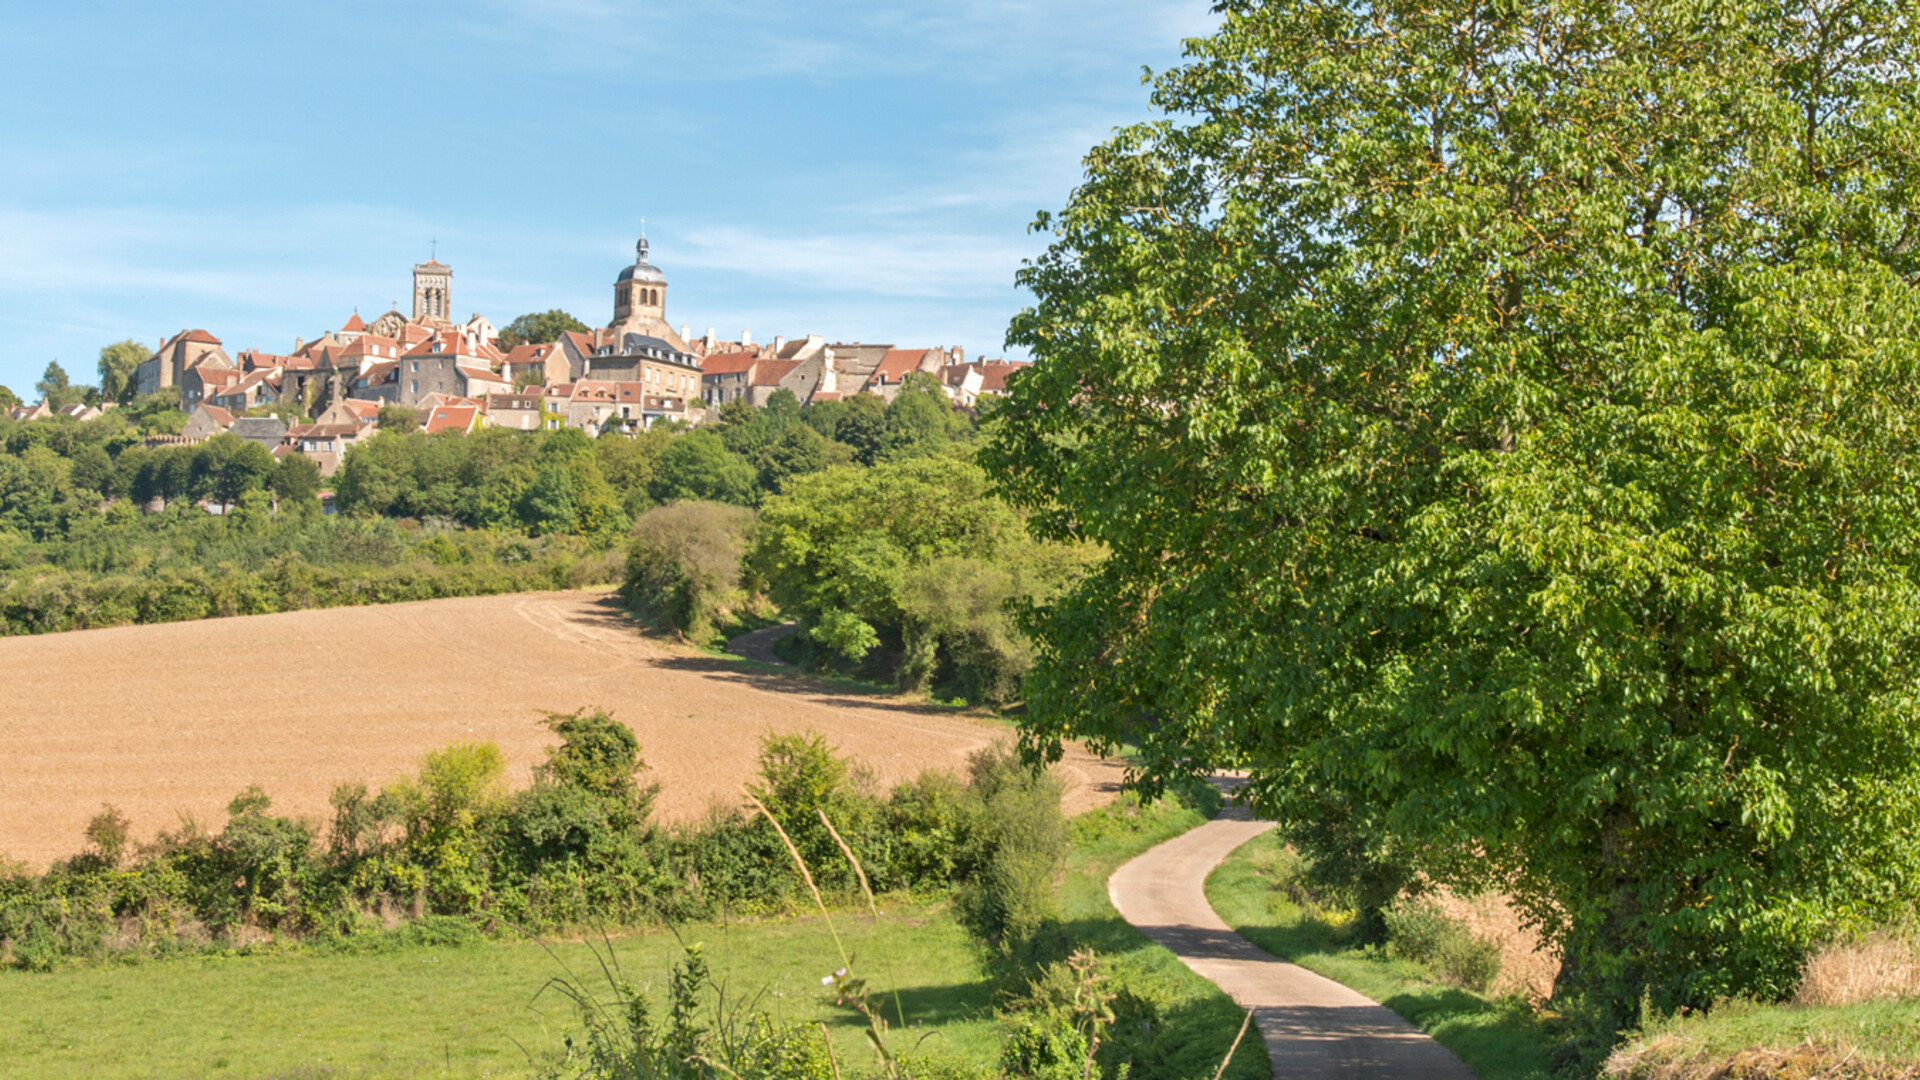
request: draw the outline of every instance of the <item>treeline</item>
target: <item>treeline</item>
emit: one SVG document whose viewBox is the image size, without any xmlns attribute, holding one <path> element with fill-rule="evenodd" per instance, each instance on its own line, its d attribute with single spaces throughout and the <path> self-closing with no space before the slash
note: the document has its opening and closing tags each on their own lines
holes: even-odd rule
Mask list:
<svg viewBox="0 0 1920 1080">
<path fill-rule="evenodd" d="M 1018 616 L 1023 607 L 1044 601 L 1077 580 L 1100 555 L 1091 545 L 1038 542 L 1029 537 L 1023 519 L 990 493 L 983 471 L 968 461 L 942 455 L 879 463 L 870 469 L 836 468 L 796 479 L 786 493 L 768 497 L 757 513 L 713 503 L 685 502 L 650 510 L 635 523 L 621 596 L 637 613 L 697 640 L 706 639 L 738 609 L 764 597 L 803 626 L 801 660 L 916 690 L 931 689 L 975 703 L 1003 704 L 1017 698 L 1032 655 Z"/>
<path fill-rule="evenodd" d="M 631 434 L 613 426 L 595 441 L 574 428 L 533 435 L 491 428 L 465 437 L 384 431 L 351 450 L 335 482 L 341 512 L 426 519 L 443 518 L 473 528 L 513 528 L 539 535 L 561 531 L 612 544 L 649 507 L 692 499 L 752 507 L 788 490 L 799 478 L 839 465 L 862 465 L 968 451 L 975 428 L 969 416 L 954 409 L 931 379 L 911 380 L 892 403 L 867 395 L 802 408 L 790 391 L 777 391 L 763 410 L 737 401 L 720 407 L 717 418 L 690 431 L 670 424 Z"/>
<path fill-rule="evenodd" d="M 868 394 L 804 407 L 782 390 L 762 410 L 731 402 L 700 428 L 608 432 L 594 440 L 577 430 L 426 435 L 396 421 L 349 451 L 334 481 L 336 516 L 321 513 L 318 470 L 299 453 L 276 459 L 261 446 L 226 434 L 196 445 L 147 447 L 147 436 L 177 430 L 184 417 L 152 399 L 93 421 L 0 422 L 0 633 L 30 633 L 330 606 L 611 583 L 628 559 L 627 596 L 636 609 L 695 639 L 706 639 L 741 604 L 777 604 L 805 623 L 811 661 L 917 689 L 933 686 L 976 701 L 1011 701 L 1026 663 L 1026 646 L 1006 605 L 1050 595 L 1086 561 L 1086 552 L 1026 541 L 1021 522 L 987 494 L 971 459 L 979 427 L 929 377 L 913 376 L 891 403 Z"/>
<path fill-rule="evenodd" d="M 333 819 L 324 827 L 275 813 L 267 793 L 252 787 L 234 798 L 217 833 L 190 821 L 137 844 L 124 816 L 108 807 L 86 827 L 87 850 L 38 874 L 0 864 L 0 958 L 15 967 L 44 971 L 65 959 L 168 954 L 239 945 L 262 937 L 328 941 L 382 930 L 396 917 L 456 916 L 482 928 L 539 930 L 591 923 L 631 925 L 712 917 L 722 912 L 785 911 L 805 899 L 798 870 L 768 819 L 744 810 L 717 810 L 695 825 L 662 826 L 651 813 L 655 794 L 631 730 L 596 709 L 548 717 L 558 742 L 525 790 L 507 790 L 503 757 L 492 744 L 461 744 L 427 755 L 417 773 L 376 790 L 363 783 L 341 784 L 332 794 Z M 825 821 L 853 851 L 876 891 L 940 892 L 953 887 L 966 923 L 989 941 L 1030 933 L 1053 915 L 1052 889 L 1068 842 L 1057 780 L 1028 769 L 1005 747 L 976 754 L 965 779 L 933 771 L 881 793 L 816 734 L 764 738 L 754 793 L 791 838 L 822 888 L 851 899 L 860 886 Z"/>
</svg>

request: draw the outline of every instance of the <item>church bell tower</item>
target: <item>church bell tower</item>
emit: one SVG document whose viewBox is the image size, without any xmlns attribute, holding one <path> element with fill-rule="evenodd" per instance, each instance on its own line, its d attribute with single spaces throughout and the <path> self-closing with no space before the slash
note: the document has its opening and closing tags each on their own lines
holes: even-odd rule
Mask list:
<svg viewBox="0 0 1920 1080">
<path fill-rule="evenodd" d="M 451 268 L 434 258 L 413 268 L 413 316 L 411 321 L 416 324 L 440 326 L 448 325 L 450 318 L 450 290 Z"/>
<path fill-rule="evenodd" d="M 649 262 L 649 242 L 643 234 L 636 245 L 636 262 L 623 269 L 616 279 L 615 290 L 614 317 L 610 327 L 641 327 L 664 322 L 664 295 L 667 283 L 663 273 Z"/>
</svg>

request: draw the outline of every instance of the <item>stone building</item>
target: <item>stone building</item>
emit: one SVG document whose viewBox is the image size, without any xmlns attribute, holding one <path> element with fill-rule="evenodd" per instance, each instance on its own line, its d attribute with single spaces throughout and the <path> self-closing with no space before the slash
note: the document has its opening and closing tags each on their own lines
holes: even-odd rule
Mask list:
<svg viewBox="0 0 1920 1080">
<path fill-rule="evenodd" d="M 413 316 L 411 321 L 421 325 L 444 326 L 450 323 L 450 300 L 451 268 L 435 258 L 413 267 Z"/>
<path fill-rule="evenodd" d="M 172 338 L 163 340 L 149 358 L 137 366 L 134 377 L 136 393 L 143 395 L 180 387 L 189 371 L 204 365 L 231 370 L 235 365 L 225 352 L 219 339 L 202 329 L 181 330 Z"/>
</svg>

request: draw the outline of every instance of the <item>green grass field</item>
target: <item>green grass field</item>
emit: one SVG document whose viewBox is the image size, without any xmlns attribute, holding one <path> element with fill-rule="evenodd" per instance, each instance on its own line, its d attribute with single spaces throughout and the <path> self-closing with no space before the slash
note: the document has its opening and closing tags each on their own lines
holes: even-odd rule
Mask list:
<svg viewBox="0 0 1920 1080">
<path fill-rule="evenodd" d="M 0 972 L 0 1077 L 40 1080 L 185 1077 L 428 1078 L 519 1077 L 532 1072 L 527 1055 L 552 1052 L 576 1025 L 566 999 L 541 987 L 569 966 L 584 986 L 606 987 L 589 947 L 579 942 L 554 946 L 558 959 L 532 943 L 485 942 L 463 947 L 408 947 L 389 952 L 338 954 L 303 953 L 162 961 L 130 966 L 69 967 L 47 974 Z M 898 987 L 909 1025 L 925 1030 L 897 1033 L 896 1048 L 908 1048 L 929 1029 L 923 1049 L 986 1065 L 997 1053 L 997 1029 L 976 950 L 942 905 L 911 905 L 885 911 L 877 929 L 864 916 L 835 915 L 858 969 L 881 991 Z M 819 978 L 841 965 L 824 925 L 817 919 L 682 928 L 686 941 L 702 943 L 715 978 L 735 994 L 759 994 L 761 1006 L 777 1017 L 827 1021 L 844 1061 L 865 1062 L 870 1058 L 857 1015 L 832 1003 Z M 659 933 L 615 939 L 613 954 L 634 984 L 660 986 L 682 948 L 672 935 Z"/>
<path fill-rule="evenodd" d="M 1207 882 L 1206 895 L 1219 916 L 1242 935 L 1268 951 L 1350 987 L 1383 1004 L 1437 1038 L 1485 1080 L 1542 1080 L 1549 1076 L 1549 1044 L 1540 1020 L 1525 1006 L 1490 1001 L 1478 994 L 1440 984 L 1424 966 L 1341 945 L 1336 924 L 1305 911 L 1278 887 L 1292 860 L 1274 833 L 1267 833 L 1242 846 L 1216 869 Z"/>
<path fill-rule="evenodd" d="M 462 946 L 407 945 L 339 953 L 316 949 L 57 968 L 53 973 L 0 972 L 0 1080 L 106 1080 L 201 1077 L 267 1080 L 523 1077 L 578 1027 L 566 998 L 542 987 L 558 976 L 598 989 L 607 985 L 591 946 L 580 941 L 552 945 L 484 940 Z M 1164 804 L 1148 810 L 1122 805 L 1082 816 L 1062 889 L 1063 937 L 1070 947 L 1091 947 L 1109 962 L 1114 978 L 1157 1006 L 1166 1056 L 1152 1074 L 1173 1078 L 1212 1076 L 1242 1017 L 1227 997 L 1122 921 L 1107 900 L 1106 879 L 1122 861 L 1205 820 L 1199 811 Z M 979 950 L 942 903 L 898 903 L 884 907 L 879 925 L 852 911 L 835 913 L 836 926 L 888 1014 L 897 987 L 909 1030 L 893 1032 L 892 1047 L 990 1067 L 1000 1050 L 991 979 Z M 681 938 L 702 945 L 716 981 L 779 1018 L 827 1022 L 844 1064 L 864 1066 L 871 1058 L 858 1015 L 833 1003 L 819 979 L 840 966 L 839 955 L 820 918 L 682 927 Z M 683 947 L 673 935 L 661 932 L 615 938 L 612 951 L 627 979 L 660 988 Z M 1264 1080 L 1269 1073 L 1258 1039 L 1247 1040 L 1226 1075 L 1237 1080 Z"/>
</svg>

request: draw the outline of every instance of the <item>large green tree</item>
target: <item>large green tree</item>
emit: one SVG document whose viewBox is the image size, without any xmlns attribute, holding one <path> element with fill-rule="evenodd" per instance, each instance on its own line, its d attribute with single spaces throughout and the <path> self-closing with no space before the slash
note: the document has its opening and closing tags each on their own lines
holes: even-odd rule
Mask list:
<svg viewBox="0 0 1920 1080">
<path fill-rule="evenodd" d="M 105 399 L 123 404 L 130 400 L 136 388 L 135 377 L 136 369 L 149 356 L 148 348 L 130 339 L 107 345 L 100 350 L 97 367 L 101 394 Z"/>
<path fill-rule="evenodd" d="M 590 329 L 575 317 L 560 309 L 551 309 L 545 312 L 528 313 L 516 318 L 498 333 L 497 342 L 499 348 L 509 350 L 522 344 L 542 344 L 555 342 L 565 332 L 585 333 Z"/>
<path fill-rule="evenodd" d="M 1163 119 L 1122 130 L 1087 157 L 1087 180 L 1046 228 L 1054 246 L 1020 275 L 1037 300 L 1009 332 L 1040 361 L 999 412 L 990 469 L 1047 534 L 1102 542 L 1112 557 L 1043 615 L 1026 732 L 1041 749 L 1064 734 L 1139 741 L 1150 779 L 1239 765 L 1251 771 L 1253 799 L 1306 842 L 1359 844 L 1443 882 L 1505 887 L 1566 951 L 1560 985 L 1626 1018 L 1645 993 L 1659 1008 L 1789 990 L 1806 945 L 1852 922 L 1884 917 L 1915 894 L 1920 847 L 1920 640 L 1920 295 L 1920 122 L 1910 8 L 1890 2 L 1736 0 L 1507 3 L 1230 0 L 1221 27 L 1153 88 Z"/>
<path fill-rule="evenodd" d="M 87 388 L 71 384 L 68 374 L 56 360 L 48 364 L 42 376 L 35 384 L 35 388 L 47 406 L 55 409 L 79 402 L 85 395 Z"/>
</svg>

